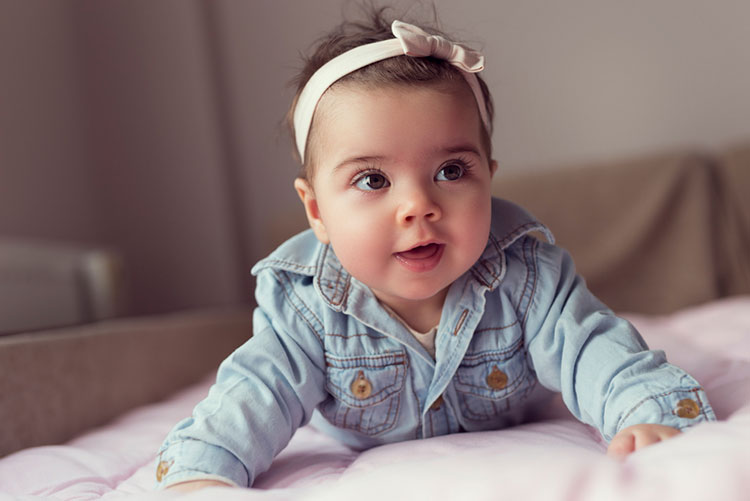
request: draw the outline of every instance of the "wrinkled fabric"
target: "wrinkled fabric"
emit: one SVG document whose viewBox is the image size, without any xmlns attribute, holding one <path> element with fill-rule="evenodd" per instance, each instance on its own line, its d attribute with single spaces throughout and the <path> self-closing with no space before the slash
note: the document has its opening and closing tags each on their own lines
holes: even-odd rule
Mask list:
<svg viewBox="0 0 750 501">
<path fill-rule="evenodd" d="M 368 288 L 346 272 L 329 246 L 319 244 L 310 230 L 291 239 L 255 266 L 257 307 L 253 319 L 254 337 L 223 362 L 207 398 L 169 434 L 159 453 L 159 485 L 164 486 L 195 478 L 219 478 L 238 486 L 250 486 L 285 447 L 297 429 L 309 422 L 354 449 L 462 432 L 498 429 L 521 423 L 554 392 L 558 392 L 570 413 L 581 421 L 597 428 L 606 441 L 630 424 L 657 423 L 682 429 L 716 418 L 700 383 L 681 369 L 668 363 L 662 351 L 650 349 L 630 323 L 616 316 L 589 292 L 566 251 L 528 235 L 533 230 L 551 236 L 546 228 L 517 205 L 494 198 L 491 231 L 485 251 L 475 265 L 450 286 L 437 331 L 434 360 L 401 322 L 387 313 Z"/>
</svg>

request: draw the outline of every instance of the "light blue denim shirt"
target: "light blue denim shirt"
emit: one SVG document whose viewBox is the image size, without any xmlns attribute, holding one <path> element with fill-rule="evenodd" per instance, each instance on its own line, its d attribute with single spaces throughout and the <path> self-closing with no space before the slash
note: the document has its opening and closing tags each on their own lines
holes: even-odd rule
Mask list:
<svg viewBox="0 0 750 501">
<path fill-rule="evenodd" d="M 344 270 L 330 246 L 320 244 L 310 230 L 295 236 L 255 266 L 257 307 L 253 320 L 253 337 L 223 362 L 207 398 L 196 407 L 191 417 L 179 422 L 165 440 L 157 461 L 157 480 L 161 487 L 192 479 L 218 479 L 246 487 L 268 467 L 299 427 L 311 422 L 351 446 L 361 448 L 464 431 L 498 429 L 520 422 L 530 404 L 552 391 L 559 392 L 572 415 L 597 428 L 608 441 L 622 428 L 639 423 L 657 423 L 682 429 L 716 417 L 701 386 L 690 375 L 667 362 L 663 351 L 650 351 L 630 323 L 616 316 L 589 292 L 566 251 L 527 234 L 536 230 L 553 240 L 548 230 L 520 207 L 497 198 L 493 202 L 492 226 L 486 249 L 476 264 L 450 286 L 436 336 L 434 360 L 400 321 L 387 313 L 369 289 Z"/>
</svg>

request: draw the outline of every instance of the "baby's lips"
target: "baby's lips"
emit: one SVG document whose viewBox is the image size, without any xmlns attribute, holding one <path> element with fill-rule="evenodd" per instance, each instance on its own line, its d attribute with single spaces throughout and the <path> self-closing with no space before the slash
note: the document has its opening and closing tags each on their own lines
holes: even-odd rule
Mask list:
<svg viewBox="0 0 750 501">
<path fill-rule="evenodd" d="M 400 256 L 406 259 L 427 259 L 432 257 L 438 252 L 440 248 L 440 244 L 431 243 L 426 245 L 416 247 L 409 250 L 396 253 Z"/>
</svg>

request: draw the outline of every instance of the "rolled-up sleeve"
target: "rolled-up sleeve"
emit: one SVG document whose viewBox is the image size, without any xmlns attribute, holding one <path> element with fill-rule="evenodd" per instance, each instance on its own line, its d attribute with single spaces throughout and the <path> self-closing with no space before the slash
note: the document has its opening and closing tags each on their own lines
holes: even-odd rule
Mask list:
<svg viewBox="0 0 750 501">
<path fill-rule="evenodd" d="M 310 420 L 313 410 L 326 397 L 324 354 L 319 336 L 296 308 L 285 299 L 288 293 L 281 284 L 265 287 L 268 293 L 254 313 L 253 322 L 253 337 L 240 347 L 221 364 L 216 381 L 206 398 L 196 406 L 191 417 L 183 420 L 170 432 L 160 449 L 156 467 L 157 487 L 162 488 L 189 480 L 215 479 L 239 486 L 250 486 L 258 474 L 268 469 L 273 459 L 288 443 L 295 431 Z M 258 280 L 274 280 L 269 272 Z M 272 316 L 265 313 L 269 307 L 275 312 Z"/>
<path fill-rule="evenodd" d="M 577 275 L 571 258 L 563 249 L 538 241 L 534 248 L 537 282 L 526 322 L 526 341 L 531 362 L 542 385 L 561 393 L 565 403 L 576 418 L 599 429 L 605 439 L 610 440 L 619 430 L 634 424 L 656 423 L 683 429 L 703 421 L 716 420 L 715 415 L 700 384 L 683 370 L 667 362 L 664 352 L 649 349 L 640 335 L 630 323 L 616 315 L 589 292 L 582 277 Z"/>
</svg>

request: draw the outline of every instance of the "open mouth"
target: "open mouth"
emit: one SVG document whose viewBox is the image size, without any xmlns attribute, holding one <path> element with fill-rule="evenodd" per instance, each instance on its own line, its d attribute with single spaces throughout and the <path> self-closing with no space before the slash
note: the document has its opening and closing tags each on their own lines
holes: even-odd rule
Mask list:
<svg viewBox="0 0 750 501">
<path fill-rule="evenodd" d="M 444 244 L 432 243 L 415 247 L 406 251 L 398 252 L 394 254 L 395 258 L 404 266 L 413 271 L 427 271 L 432 269 L 439 263 L 443 253 L 444 248 Z"/>
<path fill-rule="evenodd" d="M 409 250 L 397 253 L 397 255 L 407 259 L 419 260 L 420 259 L 427 259 L 434 256 L 440 250 L 441 244 L 431 243 L 429 244 L 415 247 Z"/>
</svg>

